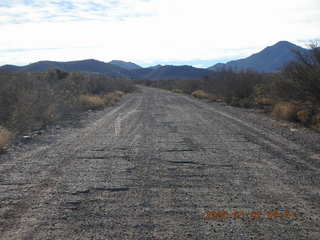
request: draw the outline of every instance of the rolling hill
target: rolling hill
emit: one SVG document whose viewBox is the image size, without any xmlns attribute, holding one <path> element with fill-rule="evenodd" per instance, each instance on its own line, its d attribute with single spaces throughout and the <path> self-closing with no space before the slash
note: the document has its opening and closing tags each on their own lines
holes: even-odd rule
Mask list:
<svg viewBox="0 0 320 240">
<path fill-rule="evenodd" d="M 184 65 L 186 66 L 175 66 L 168 65 L 164 66 L 160 66 L 140 69 L 131 71 L 132 75 L 132 77 L 140 79 L 156 80 L 165 79 L 194 79 L 201 78 L 209 74 L 210 74 L 210 70 L 205 69 L 197 68 L 190 66 Z"/>
<path fill-rule="evenodd" d="M 43 71 L 48 69 L 52 69 L 54 68 L 69 72 L 72 71 L 99 73 L 111 76 L 118 77 L 126 77 L 130 76 L 130 72 L 127 70 L 116 65 L 95 60 L 90 59 L 88 60 L 75 61 L 67 62 L 41 61 L 24 66 L 20 67 L 12 65 L 5 65 L 0 68 L 0 70 L 14 71 L 18 72 L 23 71 L 31 71 L 29 72 L 38 71 Z"/>
<path fill-rule="evenodd" d="M 91 59 L 87 60 L 66 62 L 42 61 L 34 63 L 24 66 L 5 65 L 0 68 L 0 70 L 19 72 L 27 71 L 31 72 L 36 71 L 42 71 L 50 69 L 58 69 L 69 72 L 74 71 L 87 72 L 98 73 L 116 77 L 120 77 L 140 79 L 151 79 L 149 80 L 168 79 L 195 78 L 200 78 L 210 73 L 210 71 L 206 69 L 195 68 L 190 66 L 163 66 L 159 65 L 155 67 L 143 68 L 133 63 L 129 63 L 120 61 L 111 61 L 114 63 L 107 63 Z"/>
</svg>

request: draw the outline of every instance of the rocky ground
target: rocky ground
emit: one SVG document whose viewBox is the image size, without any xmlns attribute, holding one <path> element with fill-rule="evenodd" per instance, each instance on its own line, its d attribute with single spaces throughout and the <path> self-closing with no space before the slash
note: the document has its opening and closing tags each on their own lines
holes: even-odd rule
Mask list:
<svg viewBox="0 0 320 240">
<path fill-rule="evenodd" d="M 52 128 L 33 139 L 27 144 L 19 145 L 0 157 L 0 239 L 191 239 L 320 239 L 320 154 L 320 134 L 295 125 L 276 121 L 256 111 L 239 109 L 216 103 L 209 103 L 158 89 L 142 88 L 142 93 L 135 93 L 124 97 L 119 105 L 99 112 L 92 112 L 75 127 Z"/>
</svg>

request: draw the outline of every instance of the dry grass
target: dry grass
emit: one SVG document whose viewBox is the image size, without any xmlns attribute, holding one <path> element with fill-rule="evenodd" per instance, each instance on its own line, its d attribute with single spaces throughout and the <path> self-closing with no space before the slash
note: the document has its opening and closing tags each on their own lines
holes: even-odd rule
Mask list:
<svg viewBox="0 0 320 240">
<path fill-rule="evenodd" d="M 96 95 L 81 95 L 79 99 L 80 99 L 80 103 L 83 108 L 93 110 L 100 109 L 106 106 L 112 106 L 119 102 L 121 98 L 125 95 L 125 93 L 121 91 L 117 91 L 113 92 L 109 92 L 102 96 Z"/>
<path fill-rule="evenodd" d="M 272 112 L 272 116 L 278 119 L 292 121 L 296 120 L 297 116 L 298 109 L 297 105 L 294 104 L 289 102 L 285 102 L 283 103 L 277 103 L 274 107 Z"/>
<path fill-rule="evenodd" d="M 312 115 L 311 111 L 307 110 L 301 110 L 297 112 L 297 118 L 301 123 L 305 124 L 309 123 L 310 120 Z"/>
<path fill-rule="evenodd" d="M 0 125 L 0 153 L 6 151 L 7 146 L 10 144 L 10 140 L 13 135 L 10 131 L 4 128 L 3 129 Z"/>
<path fill-rule="evenodd" d="M 260 98 L 255 98 L 256 105 L 257 104 L 263 106 L 269 106 L 274 104 L 275 102 L 276 101 L 271 98 L 263 97 L 258 97 Z"/>
<path fill-rule="evenodd" d="M 223 100 L 223 98 L 215 95 L 209 95 L 208 98 L 210 101 L 215 102 L 222 102 Z"/>
<path fill-rule="evenodd" d="M 122 97 L 126 95 L 124 92 L 120 91 L 115 91 L 114 93 L 116 96 L 121 98 Z"/>
<path fill-rule="evenodd" d="M 94 110 L 103 108 L 105 105 L 104 99 L 102 97 L 95 95 L 80 95 L 79 99 L 80 103 L 83 108 L 88 109 Z"/>
<path fill-rule="evenodd" d="M 320 113 L 318 113 L 315 115 L 314 116 L 312 120 L 312 122 L 313 128 L 314 128 L 318 130 L 320 130 Z"/>
<path fill-rule="evenodd" d="M 184 93 L 182 89 L 173 89 L 172 92 L 180 94 L 183 94 Z"/>
<path fill-rule="evenodd" d="M 202 90 L 197 90 L 193 92 L 192 92 L 191 96 L 192 94 L 192 96 L 200 99 L 204 99 L 209 97 L 209 95 L 205 92 Z"/>
<path fill-rule="evenodd" d="M 113 106 L 114 105 L 119 101 L 120 101 L 121 96 L 122 95 L 116 92 L 110 92 L 112 93 L 108 93 L 103 96 L 103 100 L 105 105 Z"/>
</svg>

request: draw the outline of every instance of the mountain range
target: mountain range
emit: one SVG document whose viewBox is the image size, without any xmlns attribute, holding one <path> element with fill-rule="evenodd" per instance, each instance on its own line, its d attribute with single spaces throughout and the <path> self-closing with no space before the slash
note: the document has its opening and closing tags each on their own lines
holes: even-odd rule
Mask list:
<svg viewBox="0 0 320 240">
<path fill-rule="evenodd" d="M 67 72 L 72 71 L 88 72 L 97 73 L 108 75 L 116 77 L 128 77 L 130 71 L 121 67 L 117 65 L 96 60 L 92 59 L 76 61 L 65 62 L 45 61 L 41 61 L 24 66 L 6 65 L 0 67 L 0 70 L 3 70 L 19 72 L 24 72 L 43 71 L 49 69 L 56 68 Z"/>
<path fill-rule="evenodd" d="M 133 63 L 116 60 L 114 60 L 108 63 L 103 62 L 92 59 L 86 60 L 66 62 L 41 61 L 24 66 L 6 65 L 0 67 L 0 70 L 18 72 L 26 72 L 41 71 L 56 68 L 67 72 L 72 71 L 88 72 L 97 73 L 103 74 L 115 77 L 122 77 L 136 79 L 147 79 L 152 80 L 167 79 L 192 78 L 200 78 L 210 73 L 210 70 L 207 69 L 195 68 L 191 66 L 163 66 L 159 65 L 151 67 L 146 68 L 142 68 L 142 67 Z"/>
<path fill-rule="evenodd" d="M 183 78 L 188 79 L 201 78 L 209 74 L 213 71 L 227 70 L 240 71 L 251 70 L 259 72 L 276 72 L 281 70 L 288 63 L 295 60 L 296 56 L 295 52 L 299 52 L 305 55 L 310 54 L 310 50 L 305 49 L 289 42 L 285 41 L 280 41 L 274 45 L 267 47 L 261 51 L 246 58 L 233 61 L 226 63 L 220 63 L 206 69 L 202 68 L 197 68 L 190 66 L 186 66 L 158 65 L 146 68 L 143 68 L 135 63 L 116 60 L 109 62 L 104 62 L 92 59 L 77 61 L 64 62 L 46 61 L 41 61 L 24 66 L 6 65 L 0 67 L 1 70 L 17 72 L 28 71 L 41 71 L 54 68 L 57 68 L 64 71 L 75 71 L 99 73 L 115 77 L 121 77 L 137 79 L 147 79 L 151 80 L 168 79 L 176 79 Z"/>
</svg>

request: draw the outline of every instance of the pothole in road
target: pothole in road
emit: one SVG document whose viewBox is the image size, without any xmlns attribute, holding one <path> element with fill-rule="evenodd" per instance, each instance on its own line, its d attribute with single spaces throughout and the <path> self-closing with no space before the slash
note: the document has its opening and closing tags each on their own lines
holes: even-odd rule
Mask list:
<svg viewBox="0 0 320 240">
<path fill-rule="evenodd" d="M 129 147 L 117 147 L 113 149 L 116 150 L 125 151 L 129 149 Z"/>
<path fill-rule="evenodd" d="M 193 161 L 167 161 L 167 162 L 175 164 L 189 164 L 198 165 L 202 165 L 204 164 L 200 164 Z"/>
<path fill-rule="evenodd" d="M 86 194 L 90 192 L 90 189 L 83 189 L 85 190 L 80 190 L 70 193 L 73 195 L 82 194 Z"/>
<path fill-rule="evenodd" d="M 167 150 L 163 150 L 163 152 L 192 152 L 196 150 L 193 149 L 165 149 Z"/>
<path fill-rule="evenodd" d="M 123 158 L 125 159 L 129 157 L 130 156 L 124 155 L 111 155 L 109 156 L 91 156 L 77 157 L 77 159 L 79 159 L 84 160 L 82 159 L 89 160 L 105 160 L 113 158 Z"/>
<path fill-rule="evenodd" d="M 105 151 L 105 148 L 99 148 L 97 149 L 92 149 L 89 151 L 97 152 L 101 152 Z"/>
<path fill-rule="evenodd" d="M 129 187 L 105 187 L 101 186 L 103 187 L 97 187 L 93 188 L 93 190 L 98 191 L 102 191 L 117 192 L 122 192 L 129 191 Z"/>
<path fill-rule="evenodd" d="M 215 169 L 224 168 L 234 168 L 234 165 L 230 164 L 207 164 L 191 161 L 167 161 L 168 163 L 182 165 L 196 165 L 200 167 L 201 168 L 205 167 L 206 168 L 217 168 Z"/>
<path fill-rule="evenodd" d="M 120 187 L 116 188 L 108 188 L 105 190 L 112 192 L 116 192 L 129 191 L 129 188 L 127 187 Z"/>
<path fill-rule="evenodd" d="M 92 190 L 88 189 L 81 190 L 71 193 L 73 195 L 84 194 L 88 194 L 92 191 L 102 191 L 117 192 L 121 192 L 128 191 L 131 189 L 128 187 L 106 187 L 103 186 L 99 187 L 95 187 L 90 189 Z"/>
</svg>

